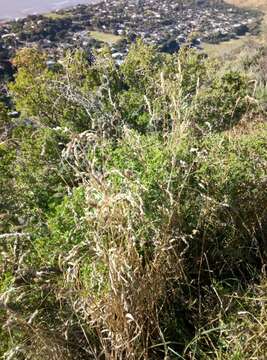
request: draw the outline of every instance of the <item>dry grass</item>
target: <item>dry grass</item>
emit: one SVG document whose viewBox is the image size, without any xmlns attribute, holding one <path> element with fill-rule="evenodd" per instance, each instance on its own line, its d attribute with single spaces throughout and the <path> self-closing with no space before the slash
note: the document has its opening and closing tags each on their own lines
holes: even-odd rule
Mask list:
<svg viewBox="0 0 267 360">
<path fill-rule="evenodd" d="M 239 304 L 240 309 L 236 312 L 230 327 L 231 329 L 227 334 L 225 339 L 228 347 L 228 357 L 238 355 L 237 359 L 248 360 L 262 360 L 266 359 L 267 353 L 267 286 L 266 279 L 265 277 L 260 285 L 253 288 L 244 295 L 239 296 L 232 295 L 232 300 Z"/>
<path fill-rule="evenodd" d="M 93 264 L 90 275 L 91 281 L 89 288 L 99 288 L 98 292 L 94 294 L 90 293 L 79 302 L 79 306 L 74 306 L 73 310 L 96 330 L 105 359 L 115 360 L 132 359 L 151 359 L 152 350 L 154 346 L 164 348 L 165 341 L 163 333 L 165 329 L 161 329 L 159 318 L 165 315 L 162 310 L 176 295 L 175 290 L 169 291 L 175 282 L 184 281 L 182 250 L 185 246 L 185 240 L 177 235 L 175 239 L 169 230 L 173 215 L 178 205 L 172 198 L 171 193 L 169 201 L 172 205 L 171 212 L 167 205 L 161 209 L 164 220 L 161 225 L 161 229 L 147 223 L 142 196 L 147 190 L 130 176 L 116 170 L 112 173 L 104 172 L 100 177 L 93 168 L 94 159 L 88 168 L 88 175 L 83 180 L 86 190 L 87 213 L 86 220 L 90 227 L 90 242 L 87 246 L 87 251 L 92 260 Z M 83 272 L 85 253 L 84 245 L 72 248 L 62 266 L 67 269 L 73 262 L 76 268 L 65 272 L 65 279 L 66 287 L 79 290 L 80 284 L 77 289 L 77 276 L 81 276 Z M 110 176 L 118 176 L 124 185 L 120 191 L 114 189 L 109 180 Z M 151 259 L 147 259 L 140 256 L 140 248 L 145 248 L 151 246 Z M 142 232 L 146 227 L 151 234 L 152 238 L 146 240 Z M 130 133 L 125 132 L 124 138 L 132 142 Z M 93 204 L 97 204 L 93 214 L 90 209 Z M 167 344 L 165 349 L 166 357 L 169 351 Z M 77 168 L 77 176 L 82 176 Z M 77 274 L 74 278 L 71 274 Z"/>
<path fill-rule="evenodd" d="M 248 45 L 251 41 L 255 42 L 259 42 L 259 37 L 248 34 L 237 39 L 232 39 L 228 41 L 224 41 L 218 44 L 214 44 L 204 43 L 203 45 L 203 49 L 209 56 L 214 57 L 223 57 L 231 55 L 229 54 L 237 53 L 241 52 L 244 47 Z"/>
<path fill-rule="evenodd" d="M 121 36 L 115 35 L 113 34 L 96 31 L 90 31 L 90 36 L 96 40 L 104 42 L 110 44 L 114 44 L 121 40 L 122 38 Z"/>
<path fill-rule="evenodd" d="M 251 8 L 267 9 L 267 5 L 266 0 L 227 0 L 225 1 L 236 6 Z"/>
</svg>

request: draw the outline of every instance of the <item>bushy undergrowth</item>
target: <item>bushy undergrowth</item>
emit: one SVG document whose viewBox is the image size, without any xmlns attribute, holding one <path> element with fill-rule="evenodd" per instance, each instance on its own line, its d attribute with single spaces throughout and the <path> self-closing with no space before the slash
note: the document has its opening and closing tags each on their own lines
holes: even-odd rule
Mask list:
<svg viewBox="0 0 267 360">
<path fill-rule="evenodd" d="M 171 56 L 157 53 L 153 48 L 136 43 L 122 66 L 116 67 L 107 49 L 98 55 L 91 65 L 82 52 L 69 53 L 55 71 L 46 69 L 45 56 L 34 49 L 23 49 L 14 61 L 18 68 L 17 76 L 10 89 L 17 107 L 22 113 L 21 119 L 12 122 L 2 113 L 3 130 L 0 146 L 1 221 L 0 314 L 0 353 L 3 359 L 219 359 L 265 359 L 267 338 L 266 301 L 267 171 L 267 132 L 261 98 L 257 98 L 257 91 L 264 86 L 264 79 L 256 89 L 252 73 L 233 70 L 222 73 L 218 64 L 208 60 L 201 54 L 186 48 Z"/>
</svg>

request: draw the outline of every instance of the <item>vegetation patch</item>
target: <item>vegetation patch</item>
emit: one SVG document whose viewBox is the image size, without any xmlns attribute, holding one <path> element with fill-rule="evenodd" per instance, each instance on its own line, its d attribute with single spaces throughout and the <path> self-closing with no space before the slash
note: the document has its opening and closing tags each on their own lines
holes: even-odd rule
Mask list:
<svg viewBox="0 0 267 360">
<path fill-rule="evenodd" d="M 64 13 L 50 12 L 51 13 L 46 13 L 44 16 L 48 18 L 53 20 L 62 19 L 68 17 L 69 15 Z"/>
<path fill-rule="evenodd" d="M 89 33 L 91 37 L 97 40 L 105 43 L 112 44 L 119 42 L 121 39 L 122 41 L 122 37 L 120 36 L 109 33 L 102 32 L 98 31 L 90 31 L 90 33 Z"/>
<path fill-rule="evenodd" d="M 225 64 L 212 60 L 189 46 L 182 47 L 177 55 L 161 53 L 138 40 L 132 46 L 122 66 L 117 64 L 108 47 L 100 49 L 92 61 L 82 49 L 68 50 L 58 66 L 52 68 L 47 65 L 47 55 L 36 48 L 26 48 L 17 53 L 12 62 L 18 71 L 8 86 L 9 94 L 18 113 L 16 118 L 10 116 L 4 103 L 0 108 L 0 248 L 0 354 L 3 359 L 42 360 L 128 359 L 133 360 L 181 359 L 264 359 L 266 352 L 266 281 L 267 194 L 265 190 L 267 174 L 267 153 L 265 48 L 257 48 L 241 57 L 238 66 L 234 63 L 226 69 Z"/>
</svg>

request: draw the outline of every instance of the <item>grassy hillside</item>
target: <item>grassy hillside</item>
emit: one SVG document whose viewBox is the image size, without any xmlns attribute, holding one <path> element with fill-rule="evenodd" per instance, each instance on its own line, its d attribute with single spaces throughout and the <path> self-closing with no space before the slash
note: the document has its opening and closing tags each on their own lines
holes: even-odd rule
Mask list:
<svg viewBox="0 0 267 360">
<path fill-rule="evenodd" d="M 108 44 L 112 44 L 116 43 L 122 39 L 122 37 L 117 35 L 107 33 L 96 31 L 91 31 L 90 34 L 91 37 L 97 40 Z"/>
<path fill-rule="evenodd" d="M 266 29 L 267 23 L 267 2 L 264 0 L 227 0 L 228 3 L 244 8 L 254 9 L 258 9 L 264 13 L 266 14 L 264 18 L 263 25 L 263 31 L 266 36 L 267 31 L 267 27 Z"/>
<path fill-rule="evenodd" d="M 266 1 L 264 0 L 228 0 L 225 2 L 227 2 L 236 6 L 251 8 L 253 8 L 266 9 L 267 7 Z"/>
<path fill-rule="evenodd" d="M 18 119 L 11 119 L 4 104 L 0 105 L 0 355 L 4 360 L 103 360 L 211 359 L 224 360 L 266 359 L 267 349 L 267 281 L 266 276 L 267 206 L 266 180 L 267 176 L 266 75 L 266 49 L 256 48 L 227 69 L 222 62 L 208 59 L 202 54 L 186 47 L 173 55 L 159 53 L 153 48 L 139 42 L 133 45 L 122 67 L 116 65 L 108 49 L 102 49 L 92 65 L 82 50 L 70 51 L 55 69 L 47 69 L 46 55 L 33 48 L 20 50 L 13 62 L 18 69 L 15 79 L 9 86 L 10 96 L 22 116 Z"/>
<path fill-rule="evenodd" d="M 247 34 L 246 36 L 242 36 L 237 39 L 234 39 L 226 42 L 222 42 L 218 44 L 204 44 L 203 49 L 211 56 L 227 57 L 231 57 L 234 55 L 238 56 L 239 53 L 245 48 L 253 47 L 263 45 L 261 44 L 266 44 L 267 40 L 267 2 L 264 0 L 227 0 L 226 2 L 243 8 L 254 9 L 258 9 L 264 14 L 259 35 L 255 36 L 256 35 Z"/>
</svg>

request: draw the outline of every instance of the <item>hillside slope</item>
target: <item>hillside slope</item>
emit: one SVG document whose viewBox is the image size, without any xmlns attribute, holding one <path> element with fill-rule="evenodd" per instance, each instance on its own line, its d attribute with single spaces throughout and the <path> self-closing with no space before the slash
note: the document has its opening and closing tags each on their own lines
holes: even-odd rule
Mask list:
<svg viewBox="0 0 267 360">
<path fill-rule="evenodd" d="M 234 56 L 238 56 L 243 50 L 245 48 L 250 49 L 248 48 L 260 45 L 265 45 L 267 42 L 267 0 L 226 0 L 227 3 L 244 8 L 251 9 L 255 9 L 259 10 L 264 14 L 262 22 L 261 27 L 260 33 L 256 36 L 248 34 L 237 39 L 234 39 L 226 42 L 222 42 L 219 44 L 209 45 L 211 44 L 204 44 L 203 49 L 211 56 L 219 56 L 223 58 L 226 58 Z"/>
<path fill-rule="evenodd" d="M 266 41 L 267 31 L 267 1 L 265 0 L 227 0 L 225 1 L 236 6 L 243 7 L 251 9 L 258 9 L 264 13 L 265 14 L 263 24 L 262 30 Z"/>
<path fill-rule="evenodd" d="M 227 0 L 225 1 L 236 6 L 238 6 L 252 8 L 266 9 L 267 8 L 267 4 L 265 0 Z"/>
</svg>

